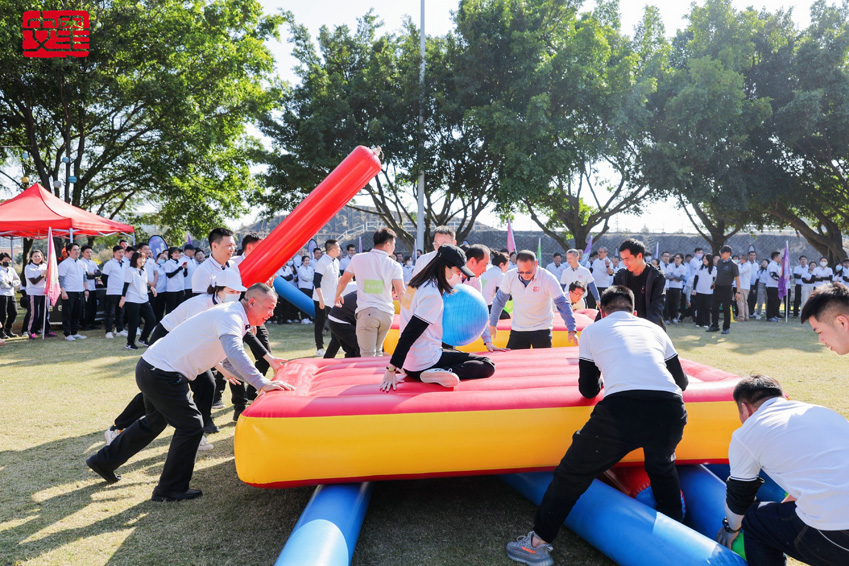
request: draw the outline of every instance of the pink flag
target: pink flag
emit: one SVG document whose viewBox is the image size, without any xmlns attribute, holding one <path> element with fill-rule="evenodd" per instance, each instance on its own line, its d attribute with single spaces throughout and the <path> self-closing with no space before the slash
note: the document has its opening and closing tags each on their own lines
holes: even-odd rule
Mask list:
<svg viewBox="0 0 849 566">
<path fill-rule="evenodd" d="M 583 257 L 585 258 L 589 258 L 589 256 L 592 251 L 593 238 L 592 234 L 590 234 L 587 245 L 584 251 Z"/>
<path fill-rule="evenodd" d="M 517 251 L 511 222 L 509 219 L 508 221 L 507 242 L 506 247 L 509 253 Z"/>
<path fill-rule="evenodd" d="M 47 267 L 46 274 L 45 294 L 48 298 L 51 306 L 55 306 L 61 291 L 58 279 L 58 268 L 55 249 L 52 234 L 52 227 L 48 229 L 47 251 Z"/>
</svg>

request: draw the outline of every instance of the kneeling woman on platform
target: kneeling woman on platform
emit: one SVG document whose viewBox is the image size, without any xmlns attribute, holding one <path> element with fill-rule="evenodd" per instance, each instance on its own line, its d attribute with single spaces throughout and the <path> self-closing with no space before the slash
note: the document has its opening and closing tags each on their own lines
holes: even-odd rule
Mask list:
<svg viewBox="0 0 849 566">
<path fill-rule="evenodd" d="M 442 321 L 444 305 L 442 297 L 444 293 L 451 293 L 453 288 L 460 283 L 462 275 L 472 278 L 475 274 L 466 267 L 466 256 L 459 247 L 452 245 L 443 245 L 426 268 L 411 279 L 401 303 L 400 338 L 385 372 L 380 388 L 384 391 L 396 388 L 396 375 L 401 369 L 409 378 L 450 387 L 458 385 L 460 380 L 487 378 L 494 374 L 495 364 L 488 358 L 454 350 L 442 349 L 443 328 Z"/>
</svg>

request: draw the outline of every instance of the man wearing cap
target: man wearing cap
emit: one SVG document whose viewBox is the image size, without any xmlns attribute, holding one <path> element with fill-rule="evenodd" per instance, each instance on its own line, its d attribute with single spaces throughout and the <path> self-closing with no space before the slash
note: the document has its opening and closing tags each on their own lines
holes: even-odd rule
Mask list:
<svg viewBox="0 0 849 566">
<path fill-rule="evenodd" d="M 517 269 L 506 273 L 493 302 L 489 320 L 491 338 L 496 338 L 498 320 L 507 301 L 513 299 L 513 316 L 510 337 L 507 345 L 508 349 L 552 348 L 553 311 L 552 302 L 567 325 L 570 343 L 577 343 L 576 325 L 569 300 L 552 274 L 538 266 L 535 254 L 527 249 L 517 253 Z"/>
<path fill-rule="evenodd" d="M 337 285 L 334 304 L 339 305 L 343 303 L 342 295 L 351 279 L 356 277 L 358 305 L 356 313 L 357 321 L 357 339 L 362 357 L 371 357 L 381 355 L 384 341 L 392 323 L 395 312 L 392 295 L 393 289 L 399 298 L 404 296 L 404 288 L 402 267 L 394 259 L 396 233 L 388 228 L 380 228 L 373 235 L 374 247 L 368 252 L 355 255 Z"/>
<path fill-rule="evenodd" d="M 148 445 L 170 424 L 175 430 L 161 476 L 152 496 L 153 501 L 176 501 L 201 497 L 202 491 L 189 488 L 198 447 L 203 435 L 203 421 L 195 403 L 188 396 L 188 382 L 222 361 L 229 371 L 254 385 L 261 392 L 295 389 L 282 381 L 270 382 L 256 370 L 243 348 L 243 338 L 250 327 L 260 325 L 272 316 L 277 299 L 276 293 L 267 285 L 259 283 L 250 287 L 242 300 L 205 311 L 183 322 L 145 351 L 136 367 L 136 382 L 144 396 L 146 415 L 129 426 L 108 445 L 86 460 L 88 466 L 111 484 L 121 479 L 113 473 L 121 465 Z"/>
</svg>

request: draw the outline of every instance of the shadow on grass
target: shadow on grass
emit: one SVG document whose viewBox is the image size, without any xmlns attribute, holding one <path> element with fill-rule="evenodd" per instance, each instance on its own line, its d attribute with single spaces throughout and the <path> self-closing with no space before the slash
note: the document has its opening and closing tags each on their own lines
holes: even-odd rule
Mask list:
<svg viewBox="0 0 849 566">
<path fill-rule="evenodd" d="M 668 331 L 675 344 L 693 348 L 725 344 L 733 351 L 744 354 L 752 354 L 761 352 L 782 351 L 790 349 L 802 352 L 817 352 L 821 347 L 809 325 L 800 325 L 798 319 L 791 318 L 789 322 L 772 323 L 752 320 L 731 325 L 731 334 L 723 335 L 718 332 L 710 333 L 688 322 L 669 327 Z"/>
</svg>

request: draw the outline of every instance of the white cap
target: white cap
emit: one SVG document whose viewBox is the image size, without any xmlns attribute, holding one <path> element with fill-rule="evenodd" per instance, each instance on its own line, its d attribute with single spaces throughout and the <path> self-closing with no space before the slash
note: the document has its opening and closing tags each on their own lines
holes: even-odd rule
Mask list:
<svg viewBox="0 0 849 566">
<path fill-rule="evenodd" d="M 230 269 L 226 269 L 213 276 L 211 283 L 211 286 L 216 287 L 227 287 L 236 291 L 242 292 L 248 290 L 242 285 L 240 274 L 236 270 Z"/>
</svg>

